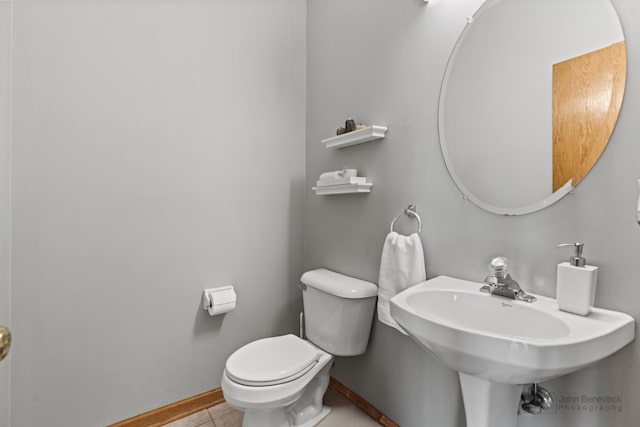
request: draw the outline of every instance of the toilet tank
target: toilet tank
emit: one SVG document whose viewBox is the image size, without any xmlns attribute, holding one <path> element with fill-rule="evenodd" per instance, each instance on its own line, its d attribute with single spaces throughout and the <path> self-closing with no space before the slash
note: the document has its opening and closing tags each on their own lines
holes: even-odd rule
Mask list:
<svg viewBox="0 0 640 427">
<path fill-rule="evenodd" d="M 322 349 L 336 356 L 353 356 L 363 354 L 366 350 L 370 334 L 378 289 L 373 283 L 351 277 L 325 269 L 318 269 L 304 273 L 301 278 L 303 293 L 303 299 L 305 322 L 305 331 L 307 339 Z"/>
</svg>

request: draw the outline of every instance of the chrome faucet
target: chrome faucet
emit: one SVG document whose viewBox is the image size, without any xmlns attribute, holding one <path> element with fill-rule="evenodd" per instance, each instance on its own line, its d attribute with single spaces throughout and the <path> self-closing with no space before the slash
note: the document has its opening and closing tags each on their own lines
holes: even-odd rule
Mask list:
<svg viewBox="0 0 640 427">
<path fill-rule="evenodd" d="M 492 274 L 486 277 L 484 281 L 487 285 L 483 286 L 480 290 L 488 293 L 526 302 L 531 303 L 537 299 L 534 296 L 526 294 L 520 287 L 518 283 L 510 275 L 507 270 L 508 260 L 503 257 L 496 257 L 491 260 L 488 266 Z"/>
</svg>

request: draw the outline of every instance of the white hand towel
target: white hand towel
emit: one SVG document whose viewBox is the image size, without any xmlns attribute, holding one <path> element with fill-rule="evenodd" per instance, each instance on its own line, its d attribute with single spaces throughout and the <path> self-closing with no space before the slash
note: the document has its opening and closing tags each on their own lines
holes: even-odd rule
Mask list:
<svg viewBox="0 0 640 427">
<path fill-rule="evenodd" d="M 426 280 L 426 272 L 423 249 L 419 235 L 414 233 L 407 237 L 394 232 L 387 234 L 383 248 L 381 259 L 378 285 L 379 287 L 377 308 L 379 321 L 395 328 L 407 336 L 407 334 L 390 315 L 390 307 L 389 300 L 395 295 L 411 286 Z"/>
</svg>

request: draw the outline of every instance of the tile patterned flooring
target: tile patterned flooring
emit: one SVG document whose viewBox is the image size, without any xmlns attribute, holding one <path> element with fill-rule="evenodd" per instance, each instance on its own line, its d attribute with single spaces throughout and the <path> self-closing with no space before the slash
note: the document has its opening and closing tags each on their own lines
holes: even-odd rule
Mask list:
<svg viewBox="0 0 640 427">
<path fill-rule="evenodd" d="M 347 399 L 342 395 L 329 387 L 324 398 L 325 404 L 331 407 L 331 413 L 317 427 L 368 427 L 379 426 L 378 423 L 370 418 L 356 407 Z M 225 403 L 206 409 L 181 419 L 165 425 L 164 427 L 241 427 L 243 417 L 243 413 L 231 407 Z"/>
</svg>

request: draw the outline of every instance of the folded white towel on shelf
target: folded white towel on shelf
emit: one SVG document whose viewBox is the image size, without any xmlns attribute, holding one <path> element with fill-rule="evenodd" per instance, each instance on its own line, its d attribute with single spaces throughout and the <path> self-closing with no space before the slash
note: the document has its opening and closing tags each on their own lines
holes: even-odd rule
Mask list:
<svg viewBox="0 0 640 427">
<path fill-rule="evenodd" d="M 426 272 L 423 249 L 419 235 L 415 233 L 408 236 L 401 235 L 395 232 L 391 232 L 387 236 L 384 243 L 381 259 L 378 286 L 379 286 L 377 308 L 379 321 L 395 328 L 407 336 L 407 334 L 390 315 L 390 307 L 389 300 L 398 293 L 413 285 L 417 284 L 426 280 Z"/>
<path fill-rule="evenodd" d="M 319 176 L 319 180 L 336 179 L 347 177 L 357 177 L 357 169 L 346 168 L 344 169 L 335 171 L 325 172 Z"/>
<path fill-rule="evenodd" d="M 335 179 L 340 177 L 339 174 L 340 171 L 332 171 L 330 172 L 326 172 L 322 173 L 319 177 L 319 180 Z"/>
</svg>

